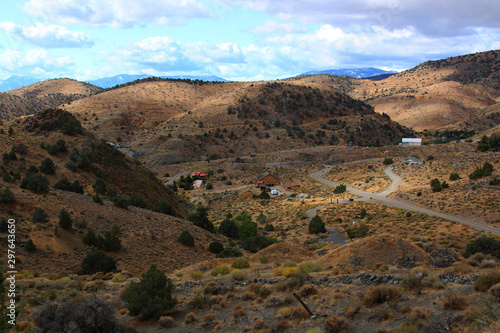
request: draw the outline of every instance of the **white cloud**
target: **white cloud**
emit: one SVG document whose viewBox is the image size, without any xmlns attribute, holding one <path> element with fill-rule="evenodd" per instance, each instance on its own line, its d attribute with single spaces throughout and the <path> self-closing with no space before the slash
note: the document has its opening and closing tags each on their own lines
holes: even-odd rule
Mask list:
<svg viewBox="0 0 500 333">
<path fill-rule="evenodd" d="M 0 67 L 7 71 L 21 75 L 37 74 L 36 75 L 48 73 L 55 75 L 67 76 L 64 74 L 72 67 L 73 63 L 72 59 L 68 57 L 52 57 L 47 50 L 41 49 L 32 49 L 25 52 L 9 49 L 0 55 Z"/>
<path fill-rule="evenodd" d="M 266 20 L 263 25 L 245 30 L 248 32 L 258 35 L 270 35 L 276 33 L 280 34 L 299 33 L 303 33 L 307 30 L 302 26 L 297 25 L 293 23 L 282 23 L 272 20 Z"/>
<path fill-rule="evenodd" d="M 129 27 L 150 23 L 162 25 L 174 25 L 183 24 L 188 18 L 211 17 L 210 12 L 200 3 L 194 0 L 145 0 L 141 1 L 135 0 L 29 0 L 23 7 L 24 11 L 33 16 L 40 17 L 44 17 L 53 22 L 59 22 L 63 24 L 81 24 L 94 26 Z"/>
<path fill-rule="evenodd" d="M 94 43 L 90 36 L 82 32 L 69 30 L 65 27 L 52 24 L 47 25 L 40 23 L 36 23 L 35 25 L 26 27 L 10 22 L 0 22 L 0 31 L 3 30 L 8 34 L 21 39 L 38 46 L 48 48 L 62 48 L 85 47 L 91 47 Z"/>
<path fill-rule="evenodd" d="M 474 35 L 474 27 L 500 28 L 500 2 L 488 0 L 443 0 L 439 1 L 431 0 L 327 0 L 290 0 L 286 1 L 266 0 L 247 0 L 241 1 L 225 0 L 228 5 L 241 5 L 246 8 L 267 13 L 284 21 L 321 24 L 329 24 L 340 27 L 347 27 L 351 25 L 381 26 L 387 29 L 400 29 L 412 26 L 421 33 L 430 36 Z"/>
</svg>

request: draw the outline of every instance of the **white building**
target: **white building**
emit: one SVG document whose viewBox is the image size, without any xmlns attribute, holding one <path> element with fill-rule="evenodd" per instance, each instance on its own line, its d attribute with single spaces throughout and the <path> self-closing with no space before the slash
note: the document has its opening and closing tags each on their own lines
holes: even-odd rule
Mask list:
<svg viewBox="0 0 500 333">
<path fill-rule="evenodd" d="M 422 139 L 420 138 L 403 138 L 401 143 L 398 145 L 404 146 L 408 146 L 421 145 L 422 143 Z"/>
</svg>

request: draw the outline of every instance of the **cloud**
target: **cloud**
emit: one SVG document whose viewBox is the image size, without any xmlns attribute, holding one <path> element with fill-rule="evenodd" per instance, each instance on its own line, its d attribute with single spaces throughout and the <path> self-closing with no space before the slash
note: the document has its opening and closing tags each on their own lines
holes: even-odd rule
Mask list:
<svg viewBox="0 0 500 333">
<path fill-rule="evenodd" d="M 134 0 L 29 0 L 23 7 L 24 11 L 33 16 L 40 17 L 44 17 L 54 22 L 59 22 L 63 24 L 81 24 L 93 26 L 107 26 L 123 28 L 150 23 L 162 25 L 180 25 L 190 18 L 211 17 L 211 13 L 200 3 L 194 0 L 146 0 L 142 1 Z"/>
<path fill-rule="evenodd" d="M 245 30 L 247 32 L 258 35 L 270 35 L 275 33 L 282 34 L 299 33 L 303 33 L 307 31 L 304 27 L 297 25 L 293 23 L 281 23 L 276 21 L 270 20 L 266 20 L 263 25 L 249 29 Z"/>
<path fill-rule="evenodd" d="M 0 22 L 0 31 L 3 30 L 8 34 L 26 41 L 32 44 L 45 48 L 65 48 L 86 47 L 90 47 L 94 45 L 92 38 L 88 35 L 82 32 L 76 31 L 71 31 L 64 27 L 52 24 L 44 25 L 46 24 L 38 23 L 32 26 L 26 27 L 10 22 Z"/>
<path fill-rule="evenodd" d="M 249 0 L 241 1 L 225 0 L 228 5 L 241 5 L 245 8 L 267 13 L 284 21 L 297 22 L 304 24 L 328 24 L 340 27 L 347 27 L 351 25 L 372 26 L 376 25 L 390 29 L 399 29 L 411 27 L 423 34 L 429 36 L 441 36 L 470 35 L 475 33 L 474 29 L 479 27 L 494 28 L 500 28 L 500 2 L 487 0 L 444 0 L 440 1 L 430 0 L 326 0 L 292 0 L 286 1 L 264 0 Z"/>
<path fill-rule="evenodd" d="M 71 69 L 72 69 L 73 63 L 72 59 L 68 57 L 52 57 L 47 50 L 41 49 L 32 49 L 25 52 L 9 49 L 0 55 L 0 67 L 6 72 L 15 73 L 19 75 L 25 75 L 34 74 L 38 75 L 48 73 L 55 75 L 67 76 L 63 73 L 66 73 Z"/>
</svg>

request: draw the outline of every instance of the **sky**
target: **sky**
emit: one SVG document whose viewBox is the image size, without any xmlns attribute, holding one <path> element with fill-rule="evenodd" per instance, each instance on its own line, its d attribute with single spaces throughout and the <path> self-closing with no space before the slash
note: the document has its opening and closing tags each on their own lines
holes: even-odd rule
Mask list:
<svg viewBox="0 0 500 333">
<path fill-rule="evenodd" d="M 285 78 L 309 71 L 342 68 L 377 67 L 382 69 L 401 70 L 413 67 L 425 61 L 478 52 L 500 49 L 500 1 L 484 0 L 212 0 L 0 0 L 0 81 L 14 75 L 52 78 L 68 77 L 80 80 L 89 80 L 121 74 L 178 75 L 213 75 L 236 81 L 253 81 Z"/>
</svg>

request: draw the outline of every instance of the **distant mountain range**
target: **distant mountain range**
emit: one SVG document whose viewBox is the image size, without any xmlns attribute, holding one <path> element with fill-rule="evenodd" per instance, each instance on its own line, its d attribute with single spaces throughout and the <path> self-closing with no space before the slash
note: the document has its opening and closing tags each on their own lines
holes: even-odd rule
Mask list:
<svg viewBox="0 0 500 333">
<path fill-rule="evenodd" d="M 369 78 L 384 75 L 383 79 L 395 73 L 397 73 L 376 68 L 368 67 L 366 68 L 353 68 L 351 69 L 341 68 L 319 71 L 310 71 L 299 75 L 327 74 L 340 76 L 344 75 L 356 78 Z M 83 81 L 105 89 L 140 79 L 142 79 L 153 76 L 144 74 L 140 75 L 119 74 L 111 77 L 106 77 L 93 80 Z M 31 77 L 14 75 L 3 81 L 0 81 L 0 92 L 12 90 L 33 84 L 42 81 L 50 79 L 50 78 Z M 226 79 L 211 75 L 205 76 L 199 76 L 182 75 L 178 76 L 160 76 L 161 78 L 172 79 L 184 79 L 210 81 L 229 82 Z M 378 79 L 382 79 L 380 76 Z M 377 78 L 372 78 L 376 80 Z"/>
<path fill-rule="evenodd" d="M 354 68 L 350 69 L 346 68 L 340 68 L 327 70 L 317 71 L 311 71 L 298 75 L 311 75 L 326 74 L 339 76 L 343 76 L 343 75 L 355 78 L 368 78 L 383 75 L 388 75 L 387 77 L 393 74 L 397 73 L 393 71 L 388 71 L 376 68 L 370 67 L 365 67 L 363 68 Z"/>
</svg>

